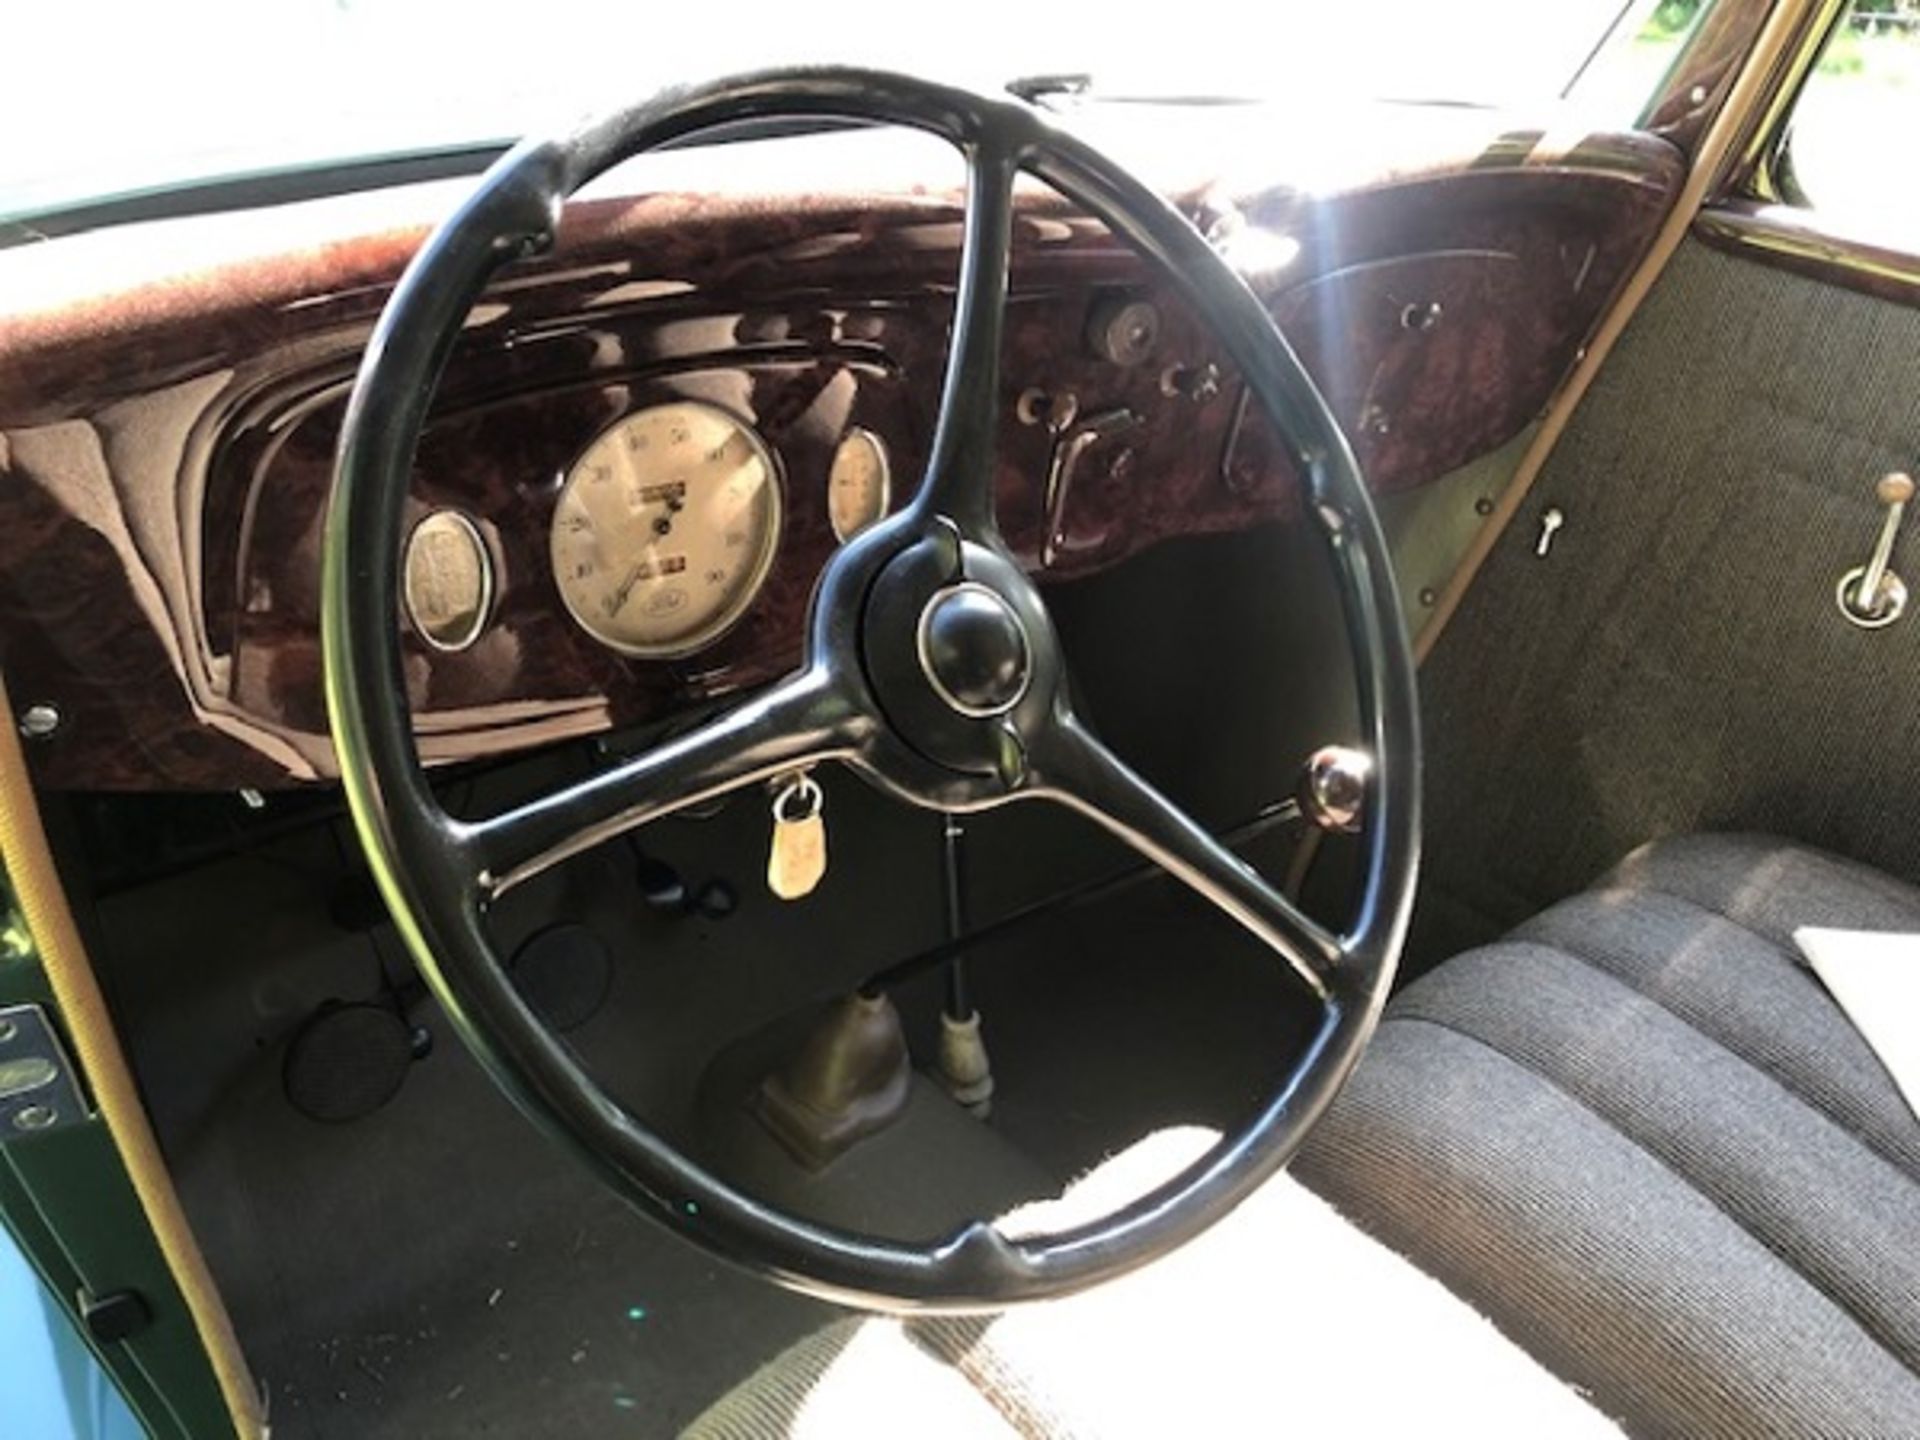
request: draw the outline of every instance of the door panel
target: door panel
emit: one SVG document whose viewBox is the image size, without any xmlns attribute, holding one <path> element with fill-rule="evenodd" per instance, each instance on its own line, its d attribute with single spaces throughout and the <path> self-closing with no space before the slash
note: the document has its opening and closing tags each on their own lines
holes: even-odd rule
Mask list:
<svg viewBox="0 0 1920 1440">
<path fill-rule="evenodd" d="M 1865 562 L 1884 519 L 1873 485 L 1888 470 L 1913 468 L 1920 443 L 1920 311 L 1688 241 L 1648 298 L 1429 662 L 1425 678 L 1430 783 L 1429 884 L 1416 930 L 1415 960 L 1430 960 L 1481 940 L 1589 882 L 1633 847 L 1662 834 L 1701 829 L 1774 831 L 1913 877 L 1920 868 L 1920 611 L 1876 632 L 1847 623 L 1835 602 L 1839 577 Z M 1545 558 L 1536 553 L 1539 517 L 1551 506 L 1566 517 Z M 1904 536 L 1893 567 L 1920 582 L 1920 542 Z"/>
</svg>

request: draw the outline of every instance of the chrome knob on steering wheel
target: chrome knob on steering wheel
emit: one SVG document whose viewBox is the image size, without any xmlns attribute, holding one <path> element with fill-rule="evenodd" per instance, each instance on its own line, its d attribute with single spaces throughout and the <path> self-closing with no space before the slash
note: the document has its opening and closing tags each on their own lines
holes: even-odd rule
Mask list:
<svg viewBox="0 0 1920 1440">
<path fill-rule="evenodd" d="M 955 712 L 973 719 L 992 718 L 1014 708 L 1029 688 L 1032 675 L 1031 643 L 1015 609 L 990 588 L 968 580 L 935 594 L 927 603 L 917 627 L 917 651 L 926 681 Z"/>
<path fill-rule="evenodd" d="M 1418 855 L 1418 745 L 1413 672 L 1383 540 L 1352 455 L 1319 394 L 1259 301 L 1183 217 L 1122 170 L 1024 105 L 883 72 L 833 69 L 772 71 L 671 91 L 554 141 L 527 142 L 502 159 L 414 260 L 377 326 L 345 417 L 324 557 L 323 628 L 329 713 L 346 790 L 362 841 L 402 934 L 465 1039 L 525 1111 L 578 1149 L 627 1200 L 714 1251 L 801 1290 L 886 1309 L 974 1309 L 1065 1293 L 1126 1271 L 1200 1232 L 1284 1164 L 1358 1058 L 1384 1000 L 1407 921 Z M 946 137 L 969 158 L 968 210 L 952 346 L 926 477 L 910 506 L 835 553 L 815 592 L 802 668 L 694 732 L 482 823 L 456 821 L 435 801 L 417 757 L 400 669 L 395 574 L 410 465 L 433 386 L 466 313 L 499 263 L 548 243 L 563 199 L 627 155 L 730 121 L 763 116 L 834 116 L 908 125 Z M 981 1222 L 935 1244 L 911 1245 L 840 1232 L 770 1209 L 707 1172 L 615 1102 L 528 1010 L 505 975 L 484 923 L 487 902 L 514 884 L 613 835 L 757 781 L 832 760 L 909 803 L 952 814 L 1041 799 L 1082 813 L 1206 898 L 1275 952 L 1321 1005 L 1313 1039 L 1253 1119 L 1180 1175 L 1116 1213 L 1062 1234 L 1009 1239 Z M 1357 676 L 1362 738 L 1374 758 L 1363 843 L 1366 875 L 1355 923 L 1332 935 L 1118 759 L 1072 710 L 1058 639 L 1039 591 L 999 537 L 992 482 L 1016 175 L 1024 169 L 1052 185 L 1155 262 L 1208 324 L 1289 446 L 1332 560 Z"/>
</svg>

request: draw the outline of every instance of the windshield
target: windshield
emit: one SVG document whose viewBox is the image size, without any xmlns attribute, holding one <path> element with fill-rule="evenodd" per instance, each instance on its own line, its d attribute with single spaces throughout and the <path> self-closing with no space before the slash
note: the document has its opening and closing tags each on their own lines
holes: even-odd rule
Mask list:
<svg viewBox="0 0 1920 1440">
<path fill-rule="evenodd" d="M 771 64 L 832 61 L 903 69 L 985 87 L 1043 73 L 1089 74 L 1099 92 L 1140 96 L 1367 97 L 1519 104 L 1560 97 L 1609 34 L 1640 33 L 1644 6 L 1613 0 L 1370 0 L 1362 6 L 1283 0 L 1149 22 L 1144 8 L 1122 18 L 1108 0 L 1058 0 L 1045 5 L 988 0 L 945 8 L 919 3 L 794 4 L 747 0 L 661 9 L 633 0 L 547 0 L 508 7 L 467 0 L 59 0 L 10 15 L 8 84 L 0 88 L 0 131 L 13 140 L 0 159 L 0 217 L 17 218 L 89 201 L 249 173 L 506 142 L 674 81 Z M 1658 75 L 1659 48 L 1624 46 L 1630 103 L 1613 123 L 1627 123 Z"/>
</svg>

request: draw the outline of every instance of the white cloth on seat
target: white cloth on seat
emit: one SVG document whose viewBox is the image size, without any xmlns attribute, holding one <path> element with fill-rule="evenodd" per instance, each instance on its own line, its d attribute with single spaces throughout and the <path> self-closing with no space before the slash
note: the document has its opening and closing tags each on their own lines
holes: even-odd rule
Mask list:
<svg viewBox="0 0 1920 1440">
<path fill-rule="evenodd" d="M 1802 927 L 1794 931 L 1794 939 L 1812 969 L 1884 1065 L 1915 1115 L 1920 1117 L 1920 934 Z"/>
<path fill-rule="evenodd" d="M 1616 1433 L 1610 1423 L 1464 1303 L 1283 1174 L 1201 1238 L 1154 1265 L 1093 1291 L 991 1317 L 848 1321 L 859 1335 L 841 1348 L 820 1345 L 839 1325 L 779 1356 L 697 1421 L 687 1433 L 699 1440 L 765 1440 L 778 1436 L 1008 1435 L 1159 1440 L 1169 1436 L 1295 1434 L 1558 1437 Z M 1009 1235 L 1065 1227 L 1117 1207 L 1183 1168 L 1215 1141 L 1210 1131 L 1181 1129 L 1155 1133 L 1093 1171 L 1059 1199 L 1021 1208 L 1002 1223 Z M 975 1404 L 956 1405 L 951 1383 L 964 1376 Z"/>
<path fill-rule="evenodd" d="M 790 1346 L 709 1408 L 683 1432 L 689 1440 L 881 1440 L 911 1435 L 916 1440 L 1003 1440 L 1012 1431 L 991 1404 L 959 1373 L 907 1339 L 898 1320 L 849 1316 Z"/>
</svg>

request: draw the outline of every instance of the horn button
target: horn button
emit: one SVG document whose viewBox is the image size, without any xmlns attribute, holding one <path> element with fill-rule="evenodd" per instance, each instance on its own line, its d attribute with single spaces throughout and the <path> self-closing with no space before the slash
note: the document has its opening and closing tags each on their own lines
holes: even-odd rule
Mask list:
<svg viewBox="0 0 1920 1440">
<path fill-rule="evenodd" d="M 935 692 L 957 713 L 973 719 L 989 718 L 1010 711 L 1024 695 L 1031 679 L 1031 653 L 1025 629 L 1011 605 L 990 588 L 976 581 L 965 581 L 936 592 L 923 608 L 917 629 L 917 652 L 923 673 Z"/>
<path fill-rule="evenodd" d="M 1018 784 L 1025 767 L 1025 735 L 1043 721 L 1057 685 L 1060 666 L 1057 642 L 1036 589 L 1012 559 L 941 529 L 903 551 L 883 568 L 870 589 L 862 630 L 862 648 L 874 694 L 898 738 L 923 757 L 951 770 L 998 776 L 1009 787 Z"/>
</svg>

